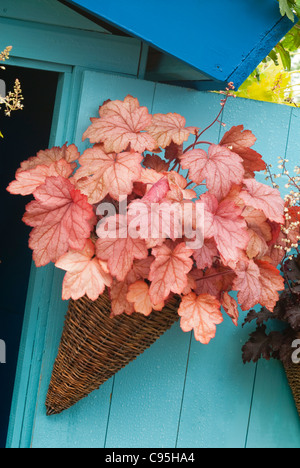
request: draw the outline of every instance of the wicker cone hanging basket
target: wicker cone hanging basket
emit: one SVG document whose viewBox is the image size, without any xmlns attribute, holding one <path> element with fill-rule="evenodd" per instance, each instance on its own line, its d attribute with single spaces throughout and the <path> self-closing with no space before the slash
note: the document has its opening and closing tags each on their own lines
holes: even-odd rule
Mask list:
<svg viewBox="0 0 300 468">
<path fill-rule="evenodd" d="M 178 298 L 172 298 L 162 312 L 153 311 L 149 318 L 141 314 L 123 315 L 114 318 L 110 318 L 111 308 L 109 295 L 106 291 L 97 301 L 93 302 L 86 297 L 79 300 L 70 302 L 58 353 L 55 363 L 46 401 L 47 416 L 58 414 L 71 407 L 97 389 L 106 381 L 145 351 L 179 319 L 178 312 L 179 302 Z"/>
<path fill-rule="evenodd" d="M 299 417 L 300 415 L 300 365 L 298 364 L 293 364 L 289 366 L 285 366 L 285 370 L 290 388 L 291 388 L 295 402 L 298 411 Z"/>
</svg>

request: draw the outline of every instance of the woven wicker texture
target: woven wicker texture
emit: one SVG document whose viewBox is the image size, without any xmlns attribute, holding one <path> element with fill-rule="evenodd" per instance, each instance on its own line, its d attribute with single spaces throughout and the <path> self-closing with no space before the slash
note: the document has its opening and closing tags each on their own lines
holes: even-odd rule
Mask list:
<svg viewBox="0 0 300 468">
<path fill-rule="evenodd" d="M 300 365 L 294 364 L 293 365 L 285 367 L 285 371 L 287 376 L 290 387 L 292 391 L 295 402 L 299 415 L 300 417 Z"/>
<path fill-rule="evenodd" d="M 136 313 L 131 316 L 123 315 L 110 319 L 111 309 L 110 299 L 107 291 L 95 303 L 85 297 L 77 301 L 71 301 L 69 307 L 57 357 L 55 362 L 46 402 L 47 415 L 58 414 L 72 406 L 98 388 L 106 381 L 147 349 L 179 319 L 178 312 L 179 302 L 175 297 L 169 302 L 163 311 L 157 312 L 153 311 L 149 318 Z"/>
</svg>

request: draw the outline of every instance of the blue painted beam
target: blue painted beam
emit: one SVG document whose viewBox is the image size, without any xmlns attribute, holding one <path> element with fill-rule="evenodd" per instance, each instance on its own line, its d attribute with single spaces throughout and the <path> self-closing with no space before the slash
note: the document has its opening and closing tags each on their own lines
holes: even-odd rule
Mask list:
<svg viewBox="0 0 300 468">
<path fill-rule="evenodd" d="M 64 3 L 77 7 L 99 19 L 103 20 L 132 36 L 137 37 L 153 47 L 176 58 L 207 76 L 212 80 L 225 83 L 233 80 L 237 88 L 247 78 L 261 61 L 293 26 L 292 22 L 285 17 L 281 17 L 278 2 L 274 0 L 216 0 L 212 2 L 205 0 L 142 0 L 109 0 L 64 0 Z"/>
</svg>

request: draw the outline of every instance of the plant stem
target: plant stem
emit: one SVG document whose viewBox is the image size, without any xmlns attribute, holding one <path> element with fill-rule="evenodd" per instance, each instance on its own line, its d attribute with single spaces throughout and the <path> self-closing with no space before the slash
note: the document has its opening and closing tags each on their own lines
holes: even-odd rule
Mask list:
<svg viewBox="0 0 300 468">
<path fill-rule="evenodd" d="M 230 270 L 225 270 L 225 271 L 209 275 L 205 276 L 202 277 L 204 278 L 200 278 L 195 281 L 201 281 L 209 279 L 220 276 L 224 276 L 228 274 L 233 273 L 233 270 L 229 269 Z"/>
<path fill-rule="evenodd" d="M 187 153 L 190 150 L 196 148 L 194 147 L 198 145 L 205 144 L 211 146 L 212 144 L 211 142 L 205 141 L 197 141 L 197 137 L 193 145 L 191 145 L 187 148 L 185 150 L 183 154 Z"/>
</svg>

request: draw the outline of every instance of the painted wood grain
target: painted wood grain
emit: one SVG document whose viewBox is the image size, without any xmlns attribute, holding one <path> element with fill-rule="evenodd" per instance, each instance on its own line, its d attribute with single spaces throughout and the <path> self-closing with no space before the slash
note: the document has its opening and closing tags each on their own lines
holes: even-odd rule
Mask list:
<svg viewBox="0 0 300 468">
<path fill-rule="evenodd" d="M 259 361 L 253 397 L 253 402 L 251 410 L 251 415 L 249 423 L 249 431 L 247 439 L 246 448 L 252 448 L 300 448 L 300 421 L 286 376 L 283 367 L 280 362 L 274 361 L 269 362 L 263 361 Z"/>
</svg>

